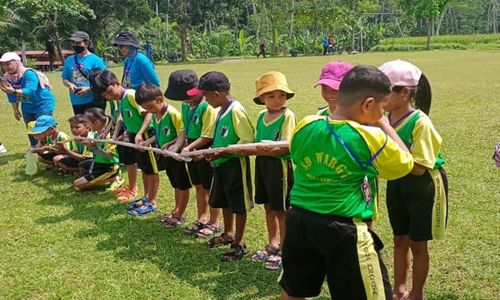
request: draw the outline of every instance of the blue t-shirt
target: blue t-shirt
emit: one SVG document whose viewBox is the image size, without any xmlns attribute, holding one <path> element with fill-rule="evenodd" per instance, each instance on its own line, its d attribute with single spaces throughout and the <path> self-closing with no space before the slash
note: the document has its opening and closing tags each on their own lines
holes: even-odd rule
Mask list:
<svg viewBox="0 0 500 300">
<path fill-rule="evenodd" d="M 90 85 L 88 79 L 78 70 L 78 66 L 82 72 L 88 76 L 91 70 L 97 68 L 106 69 L 107 67 L 102 58 L 93 53 L 89 53 L 88 55 L 84 56 L 77 55 L 75 54 L 68 57 L 65 62 L 62 74 L 62 78 L 68 80 L 72 83 L 77 87 L 89 87 Z M 93 101 L 94 97 L 93 93 L 90 92 L 82 96 L 79 96 L 74 93 L 70 93 L 70 97 L 72 105 L 79 105 L 89 103 Z"/>
<path fill-rule="evenodd" d="M 149 83 L 160 87 L 160 81 L 153 64 L 151 60 L 147 56 L 140 52 L 137 52 L 135 55 L 127 57 L 124 61 L 124 74 L 122 82 L 122 86 L 129 89 L 135 89 L 139 88 L 141 84 L 145 83 Z"/>
<path fill-rule="evenodd" d="M 15 89 L 21 89 L 24 96 L 17 96 L 13 94 L 7 94 L 8 100 L 10 103 L 21 102 L 21 108 L 23 112 L 34 114 L 51 114 L 55 108 L 55 102 L 54 97 L 50 89 L 46 87 L 42 89 L 40 85 L 38 76 L 34 70 L 26 70 L 21 78 L 16 82 L 10 82 Z"/>
</svg>

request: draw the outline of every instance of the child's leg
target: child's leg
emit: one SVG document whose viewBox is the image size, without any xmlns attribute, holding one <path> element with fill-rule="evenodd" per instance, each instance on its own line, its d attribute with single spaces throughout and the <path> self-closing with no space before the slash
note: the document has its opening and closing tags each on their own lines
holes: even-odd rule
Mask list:
<svg viewBox="0 0 500 300">
<path fill-rule="evenodd" d="M 410 254 L 409 250 L 410 244 L 410 239 L 408 235 L 403 235 L 401 236 L 394 236 L 394 282 L 393 295 L 394 299 L 399 299 L 404 296 L 407 292 L 407 275 L 410 262 Z"/>
<path fill-rule="evenodd" d="M 236 216 L 236 227 L 235 238 L 233 244 L 243 245 L 243 237 L 246 225 L 247 216 L 246 212 L 241 214 L 235 214 Z"/>
<path fill-rule="evenodd" d="M 416 300 L 423 299 L 423 292 L 424 286 L 429 270 L 429 264 L 428 241 L 410 241 L 410 248 L 413 256 L 412 275 L 412 289 L 409 295 L 409 299 Z"/>
<path fill-rule="evenodd" d="M 130 191 L 137 192 L 137 167 L 135 163 L 134 163 L 126 166 L 128 179 Z"/>
<path fill-rule="evenodd" d="M 280 241 L 280 246 L 283 245 L 284 237 L 285 239 L 286 225 L 286 212 L 284 211 L 276 211 L 275 213 L 278 220 L 279 231 Z"/>
<path fill-rule="evenodd" d="M 209 191 L 205 190 L 200 183 L 199 185 L 195 185 L 196 190 L 197 208 L 197 220 L 202 223 L 207 223 L 208 221 L 208 215 L 209 209 L 208 205 Z"/>
<path fill-rule="evenodd" d="M 222 211 L 223 213 L 224 233 L 230 236 L 233 236 L 234 234 L 233 223 L 234 219 L 234 215 L 231 208 L 223 208 Z"/>
<path fill-rule="evenodd" d="M 280 300 L 302 300 L 306 298 L 303 297 L 294 297 L 290 296 L 282 289 L 281 293 Z"/>
<path fill-rule="evenodd" d="M 216 227 L 217 227 L 220 225 L 220 221 L 221 209 L 217 208 L 213 208 L 211 207 L 209 208 L 210 216 L 208 223 Z"/>
<path fill-rule="evenodd" d="M 74 181 L 74 186 L 76 191 L 81 191 L 87 187 L 88 183 L 87 179 L 83 176 Z"/>
<path fill-rule="evenodd" d="M 147 193 L 145 192 L 146 197 L 150 202 L 152 205 L 157 206 L 157 201 L 156 199 L 159 186 L 159 175 L 157 174 L 152 174 L 146 175 L 148 174 L 143 174 L 143 178 L 147 176 L 147 181 L 148 185 L 146 190 L 147 190 Z"/>
<path fill-rule="evenodd" d="M 267 229 L 268 233 L 269 245 L 276 249 L 280 247 L 280 244 L 278 230 L 279 226 L 276 211 L 275 211 L 271 208 L 271 204 L 268 203 L 263 206 L 265 207 L 266 219 Z"/>
<path fill-rule="evenodd" d="M 175 187 L 175 192 L 176 206 L 175 210 L 177 215 L 180 217 L 184 216 L 188 204 L 189 198 L 189 189 L 183 190 L 176 188 Z"/>
</svg>

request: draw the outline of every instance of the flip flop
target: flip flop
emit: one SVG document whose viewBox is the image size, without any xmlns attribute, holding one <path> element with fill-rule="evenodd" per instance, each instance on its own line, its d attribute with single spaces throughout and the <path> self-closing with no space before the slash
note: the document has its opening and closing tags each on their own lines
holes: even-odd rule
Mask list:
<svg viewBox="0 0 500 300">
<path fill-rule="evenodd" d="M 134 216 L 144 216 L 157 210 L 157 208 L 150 203 L 147 199 L 143 198 L 142 203 L 144 204 L 143 205 L 132 210 L 129 210 L 128 213 L 129 215 Z"/>
<path fill-rule="evenodd" d="M 144 200 L 146 200 L 149 204 L 149 202 L 146 198 L 142 198 L 140 199 L 134 200 L 127 205 L 126 209 L 129 211 L 133 210 L 142 206 L 143 204 L 144 206 Z"/>
</svg>

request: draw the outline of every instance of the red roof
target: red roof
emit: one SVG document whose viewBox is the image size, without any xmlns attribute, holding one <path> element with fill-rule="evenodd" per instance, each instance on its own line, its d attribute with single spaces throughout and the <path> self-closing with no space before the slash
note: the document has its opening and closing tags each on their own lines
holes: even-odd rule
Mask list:
<svg viewBox="0 0 500 300">
<path fill-rule="evenodd" d="M 37 56 L 48 55 L 47 51 L 43 50 L 26 50 L 25 52 L 26 56 Z M 75 51 L 71 50 L 62 49 L 62 53 L 65 57 L 66 56 L 73 54 L 74 52 Z M 16 52 L 19 55 L 23 54 L 22 53 L 22 51 L 18 50 L 14 52 Z"/>
</svg>

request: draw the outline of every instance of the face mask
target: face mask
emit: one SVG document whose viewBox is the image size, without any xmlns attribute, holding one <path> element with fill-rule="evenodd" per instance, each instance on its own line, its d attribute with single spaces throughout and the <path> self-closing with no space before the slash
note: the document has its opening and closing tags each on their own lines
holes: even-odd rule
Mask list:
<svg viewBox="0 0 500 300">
<path fill-rule="evenodd" d="M 79 54 L 83 52 L 84 52 L 85 48 L 86 47 L 80 46 L 73 46 L 73 50 L 77 53 Z"/>
</svg>

